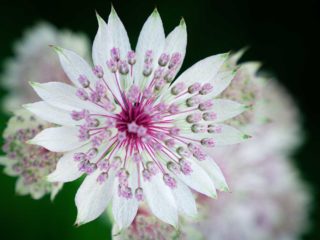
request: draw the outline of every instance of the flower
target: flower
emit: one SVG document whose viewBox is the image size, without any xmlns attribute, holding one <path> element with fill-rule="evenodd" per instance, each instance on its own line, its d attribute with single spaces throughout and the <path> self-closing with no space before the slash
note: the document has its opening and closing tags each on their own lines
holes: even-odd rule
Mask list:
<svg viewBox="0 0 320 240">
<path fill-rule="evenodd" d="M 48 151 L 48 150 L 42 147 L 34 145 L 26 144 L 26 141 L 29 140 L 46 127 L 51 127 L 52 125 L 37 118 L 24 109 L 16 111 L 14 115 L 10 120 L 6 129 L 5 128 L 4 136 L 5 142 L 3 146 L 3 150 L 6 156 L 0 157 L 0 164 L 5 166 L 4 171 L 7 175 L 18 177 L 16 185 L 16 192 L 21 195 L 25 195 L 30 194 L 33 199 L 41 199 L 45 194 L 50 193 L 52 200 L 62 187 L 62 183 L 55 182 L 51 183 L 46 180 L 47 175 L 54 171 L 57 162 L 61 155 L 61 154 Z"/>
<path fill-rule="evenodd" d="M 67 47 L 79 52 L 85 56 L 88 56 L 89 42 L 86 36 L 82 34 L 75 33 L 68 31 L 59 31 L 54 27 L 48 23 L 39 23 L 28 30 L 20 41 L 16 43 L 14 50 L 15 57 L 6 61 L 4 67 L 5 71 L 1 76 L 1 84 L 8 90 L 9 94 L 4 100 L 3 109 L 9 112 L 21 108 L 22 104 L 39 100 L 38 96 L 34 93 L 33 89 L 29 86 L 28 81 L 45 82 L 56 81 L 69 82 L 59 63 L 57 56 L 48 48 L 48 45 L 58 44 L 64 47 Z"/>
<path fill-rule="evenodd" d="M 273 150 L 287 154 L 299 146 L 304 138 L 301 128 L 301 120 L 300 113 L 293 99 L 275 78 L 265 72 L 260 70 L 261 63 L 254 61 L 238 63 L 238 61 L 245 51 L 244 49 L 231 55 L 231 56 L 224 66 L 226 70 L 230 69 L 239 68 L 232 82 L 220 95 L 221 98 L 228 98 L 242 103 L 250 107 L 248 111 L 228 121 L 229 124 L 249 133 L 260 139 L 260 141 L 254 141 L 257 145 L 262 143 L 266 145 L 265 150 L 269 151 Z M 258 151 L 265 151 L 257 146 Z"/>
<path fill-rule="evenodd" d="M 120 230 L 130 225 L 136 215 L 140 202 L 146 202 L 156 217 L 174 226 L 178 225 L 178 214 L 194 217 L 197 213 L 195 201 L 190 188 L 205 195 L 216 198 L 216 190 L 227 191 L 228 187 L 219 168 L 204 151 L 204 148 L 238 143 L 246 140 L 250 136 L 222 122 L 240 114 L 248 108 L 244 105 L 227 99 L 214 98 L 225 89 L 233 78 L 235 71 L 224 71 L 221 67 L 228 58 L 228 54 L 215 55 L 198 62 L 173 81 L 182 64 L 185 55 L 187 38 L 186 27 L 184 20 L 165 38 L 162 22 L 157 9 L 152 13 L 142 28 L 135 52 L 132 51 L 126 31 L 113 8 L 107 24 L 98 16 L 99 28 L 93 44 L 93 68 L 74 52 L 54 46 L 64 70 L 74 86 L 63 83 L 53 82 L 43 84 L 37 83 L 30 84 L 44 101 L 26 105 L 27 109 L 45 120 L 62 126 L 46 129 L 33 138 L 30 143 L 40 145 L 52 151 L 64 153 L 54 172 L 48 176 L 49 181 L 68 182 L 87 175 L 76 195 L 76 205 L 78 209 L 77 224 L 82 224 L 96 219 L 112 200 L 113 216 Z"/>
</svg>

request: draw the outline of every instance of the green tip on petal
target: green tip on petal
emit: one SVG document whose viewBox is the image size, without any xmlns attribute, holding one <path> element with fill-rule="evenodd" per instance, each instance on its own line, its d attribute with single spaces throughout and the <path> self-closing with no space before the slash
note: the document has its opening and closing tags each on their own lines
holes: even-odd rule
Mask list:
<svg viewBox="0 0 320 240">
<path fill-rule="evenodd" d="M 211 196 L 213 199 L 217 199 L 217 193 L 216 192 L 212 192 L 211 195 Z"/>
<path fill-rule="evenodd" d="M 229 192 L 230 193 L 231 192 L 228 186 L 226 186 L 221 190 L 224 192 Z"/>
<path fill-rule="evenodd" d="M 186 25 L 185 19 L 182 17 L 179 24 L 180 24 L 180 25 L 185 27 Z"/>
<path fill-rule="evenodd" d="M 100 16 L 98 12 L 96 10 L 96 16 L 98 21 L 99 27 L 104 21 L 104 19 Z"/>
<path fill-rule="evenodd" d="M 231 52 L 228 52 L 221 54 L 221 58 L 223 59 L 227 59 L 229 57 L 230 53 Z"/>
<path fill-rule="evenodd" d="M 159 16 L 159 12 L 158 11 L 156 6 L 152 14 L 153 16 L 158 17 Z"/>
<path fill-rule="evenodd" d="M 248 139 L 252 138 L 252 136 L 245 134 L 241 137 L 244 139 Z"/>
<path fill-rule="evenodd" d="M 54 45 L 49 45 L 54 51 L 58 52 L 62 52 L 62 48 L 58 46 Z"/>
<path fill-rule="evenodd" d="M 34 87 L 39 86 L 39 83 L 31 81 L 28 82 L 31 87 Z"/>
<path fill-rule="evenodd" d="M 79 227 L 85 223 L 83 222 L 82 222 L 77 219 L 75 223 L 74 224 L 75 227 Z"/>
<path fill-rule="evenodd" d="M 118 16 L 117 15 L 115 8 L 114 9 L 112 2 L 111 5 L 111 10 L 110 15 L 114 16 Z"/>
</svg>

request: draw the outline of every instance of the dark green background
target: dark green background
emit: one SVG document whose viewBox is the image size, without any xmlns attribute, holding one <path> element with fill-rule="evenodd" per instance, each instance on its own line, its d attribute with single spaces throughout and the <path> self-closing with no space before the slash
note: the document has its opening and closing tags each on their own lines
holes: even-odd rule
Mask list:
<svg viewBox="0 0 320 240">
<path fill-rule="evenodd" d="M 194 62 L 209 55 L 232 50 L 236 50 L 245 46 L 251 47 L 245 58 L 264 62 L 264 67 L 274 73 L 278 78 L 291 92 L 304 115 L 304 126 L 307 136 L 306 144 L 296 153 L 295 159 L 305 178 L 312 184 L 315 193 L 315 209 L 312 214 L 314 228 L 303 238 L 312 240 L 320 239 L 320 231 L 316 231 L 320 226 L 320 214 L 318 204 L 318 189 L 320 181 L 319 166 L 319 139 L 320 131 L 318 126 L 320 122 L 319 97 L 319 56 L 316 52 L 319 47 L 319 7 L 316 0 L 306 0 L 297 2 L 289 1 L 266 1 L 250 0 L 233 1 L 229 0 L 209 1 L 198 0 L 194 1 L 158 1 L 146 0 L 126 1 L 114 0 L 113 4 L 124 23 L 134 46 L 143 23 L 156 5 L 162 17 L 167 34 L 179 22 L 181 15 L 186 19 L 188 30 L 188 49 L 184 67 L 190 66 Z M 14 179 L 0 174 L 0 239 L 69 240 L 107 239 L 110 235 L 110 227 L 102 219 L 78 228 L 73 226 L 76 215 L 76 211 L 73 198 L 79 183 L 67 184 L 52 205 L 48 198 L 36 202 L 28 197 L 17 197 L 14 193 Z M 3 0 L 0 4 L 0 62 L 12 55 L 12 43 L 21 37 L 24 29 L 31 26 L 39 20 L 46 20 L 61 28 L 68 28 L 86 33 L 93 39 L 97 27 L 94 10 L 98 11 L 105 19 L 110 9 L 110 4 L 107 0 L 72 1 L 68 0 L 60 1 L 12 1 Z M 0 129 L 4 129 L 8 116 L 0 114 Z M 6 93 L 1 89 L 1 97 Z"/>
</svg>

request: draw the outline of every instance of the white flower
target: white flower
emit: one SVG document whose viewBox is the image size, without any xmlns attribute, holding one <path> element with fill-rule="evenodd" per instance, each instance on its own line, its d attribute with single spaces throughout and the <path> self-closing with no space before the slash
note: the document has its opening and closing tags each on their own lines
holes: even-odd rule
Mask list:
<svg viewBox="0 0 320 240">
<path fill-rule="evenodd" d="M 4 110 L 11 112 L 14 110 L 21 108 L 22 104 L 39 100 L 38 96 L 34 92 L 28 83 L 29 81 L 44 82 L 57 81 L 66 82 L 70 82 L 60 66 L 58 58 L 48 47 L 48 45 L 57 44 L 77 51 L 86 57 L 89 52 L 89 41 L 83 34 L 76 34 L 69 31 L 59 31 L 54 27 L 47 23 L 39 23 L 24 34 L 22 39 L 15 44 L 14 51 L 15 57 L 8 60 L 4 67 L 5 71 L 1 76 L 1 84 L 9 91 L 9 95 L 5 99 L 3 104 Z"/>
<path fill-rule="evenodd" d="M 3 150 L 6 156 L 0 157 L 0 164 L 5 166 L 4 173 L 10 176 L 18 177 L 16 185 L 16 192 L 21 195 L 25 195 L 30 194 L 32 198 L 37 199 L 41 198 L 47 193 L 51 193 L 51 198 L 52 200 L 61 188 L 62 184 L 57 182 L 51 183 L 46 180 L 47 175 L 54 171 L 58 160 L 61 156 L 61 154 L 48 151 L 46 148 L 28 144 L 25 143 L 46 127 L 52 127 L 52 124 L 50 124 L 37 118 L 25 110 L 18 110 L 8 123 L 8 125 L 4 133 L 4 138 L 5 142 L 3 146 Z"/>
<path fill-rule="evenodd" d="M 48 176 L 50 181 L 66 182 L 75 180 L 84 174 L 87 175 L 76 195 L 76 203 L 78 210 L 77 224 L 82 224 L 97 218 L 111 201 L 114 219 L 120 230 L 130 225 L 137 213 L 139 202 L 145 201 L 156 217 L 174 226 L 178 225 L 178 214 L 193 217 L 197 215 L 197 208 L 190 188 L 205 195 L 216 198 L 216 190 L 227 191 L 228 187 L 220 170 L 211 158 L 204 152 L 203 148 L 238 143 L 250 137 L 223 122 L 245 111 L 247 107 L 234 101 L 214 98 L 227 87 L 235 74 L 233 70 L 224 71 L 222 67 L 229 55 L 223 54 L 208 57 L 192 66 L 173 81 L 182 64 L 185 55 L 187 39 L 186 26 L 183 20 L 166 38 L 161 19 L 156 9 L 144 24 L 134 53 L 132 52 L 126 31 L 113 8 L 107 24 L 98 16 L 99 29 L 93 44 L 93 68 L 74 52 L 58 47 L 54 47 L 59 56 L 63 69 L 74 85 L 52 82 L 43 84 L 32 83 L 33 88 L 43 100 L 26 106 L 32 112 L 45 120 L 62 126 L 44 130 L 30 141 L 53 151 L 64 153 L 57 166 L 57 170 Z"/>
</svg>

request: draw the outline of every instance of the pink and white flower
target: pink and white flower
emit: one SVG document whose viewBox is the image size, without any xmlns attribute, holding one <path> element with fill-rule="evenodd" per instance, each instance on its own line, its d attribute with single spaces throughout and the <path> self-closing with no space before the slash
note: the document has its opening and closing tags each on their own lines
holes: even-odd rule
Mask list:
<svg viewBox="0 0 320 240">
<path fill-rule="evenodd" d="M 4 165 L 4 173 L 10 176 L 17 177 L 18 179 L 16 183 L 16 192 L 20 195 L 26 195 L 30 194 L 33 199 L 40 199 L 46 194 L 50 194 L 52 199 L 54 198 L 61 188 L 63 184 L 58 182 L 48 182 L 46 178 L 48 174 L 52 173 L 55 169 L 56 165 L 62 154 L 60 153 L 52 152 L 40 146 L 26 144 L 26 142 L 32 138 L 46 127 L 51 127 L 54 125 L 37 118 L 24 108 L 14 112 L 14 116 L 11 117 L 5 130 L 3 135 L 4 139 L 4 145 L 1 147 L 5 155 L 0 157 L 0 165 Z"/>
<path fill-rule="evenodd" d="M 221 67 L 228 58 L 228 54 L 220 54 L 203 59 L 185 71 L 174 81 L 175 77 L 181 66 L 185 55 L 187 40 L 186 26 L 184 20 L 166 37 L 159 14 L 156 9 L 147 20 L 142 28 L 135 51 L 132 51 L 126 31 L 113 8 L 107 23 L 98 15 L 99 28 L 93 44 L 93 68 L 75 53 L 59 47 L 53 47 L 58 53 L 63 69 L 74 85 L 55 82 L 42 84 L 36 83 L 31 84 L 43 101 L 25 105 L 33 113 L 45 120 L 62 126 L 46 129 L 29 142 L 42 146 L 52 151 L 64 153 L 57 166 L 56 170 L 48 176 L 49 181 L 68 182 L 87 175 L 76 195 L 76 203 L 78 210 L 77 224 L 82 224 L 96 219 L 106 208 L 111 201 L 113 216 L 119 229 L 129 226 L 136 215 L 140 202 L 146 202 L 154 215 L 166 223 L 177 226 L 179 214 L 194 218 L 198 212 L 191 189 L 210 197 L 216 198 L 216 190 L 228 191 L 227 184 L 219 168 L 205 152 L 204 148 L 238 143 L 250 137 L 223 122 L 240 114 L 248 108 L 244 105 L 230 100 L 216 98 L 230 83 L 235 74 L 235 70 L 225 70 Z"/>
</svg>

